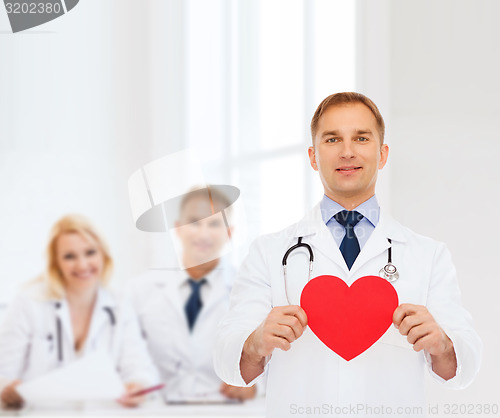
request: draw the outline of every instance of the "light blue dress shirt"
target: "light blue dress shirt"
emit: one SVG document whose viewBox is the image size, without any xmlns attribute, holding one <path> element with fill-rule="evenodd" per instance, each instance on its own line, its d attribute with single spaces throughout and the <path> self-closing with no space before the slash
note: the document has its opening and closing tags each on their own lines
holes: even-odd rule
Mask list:
<svg viewBox="0 0 500 418">
<path fill-rule="evenodd" d="M 362 249 L 379 221 L 380 213 L 380 209 L 375 195 L 364 202 L 357 207 L 353 209 L 364 216 L 354 228 L 354 232 L 358 240 L 361 249 Z M 322 218 L 329 229 L 339 248 L 347 230 L 332 216 L 346 209 L 336 202 L 324 195 L 320 205 Z"/>
</svg>

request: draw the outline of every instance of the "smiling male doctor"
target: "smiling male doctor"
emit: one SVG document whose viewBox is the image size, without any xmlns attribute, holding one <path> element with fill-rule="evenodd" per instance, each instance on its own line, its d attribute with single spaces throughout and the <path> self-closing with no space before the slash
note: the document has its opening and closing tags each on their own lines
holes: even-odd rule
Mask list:
<svg viewBox="0 0 500 418">
<path fill-rule="evenodd" d="M 472 381 L 479 368 L 482 343 L 472 327 L 470 315 L 462 306 L 455 270 L 446 246 L 403 227 L 380 210 L 375 195 L 377 173 L 387 162 L 389 148 L 384 142 L 384 121 L 376 105 L 369 98 L 357 93 L 338 93 L 328 97 L 318 106 L 311 123 L 313 145 L 308 149 L 311 167 L 318 172 L 324 188 L 324 198 L 303 220 L 278 233 L 261 237 L 254 242 L 233 287 L 230 311 L 220 325 L 214 359 L 216 373 L 230 385 L 249 385 L 267 369 L 267 417 L 340 415 L 371 416 L 426 416 L 423 381 L 425 368 L 441 383 L 453 388 L 463 388 Z M 281 262 L 283 255 L 301 237 L 315 252 L 313 277 L 331 275 L 339 277 L 350 286 L 359 277 L 374 275 L 386 264 L 391 240 L 393 261 L 401 277 L 393 284 L 401 303 L 393 315 L 393 326 L 370 348 L 350 361 L 346 361 L 323 344 L 307 326 L 307 315 L 299 305 L 301 292 L 307 281 L 308 252 L 297 250 L 289 255 L 286 290 Z"/>
</svg>

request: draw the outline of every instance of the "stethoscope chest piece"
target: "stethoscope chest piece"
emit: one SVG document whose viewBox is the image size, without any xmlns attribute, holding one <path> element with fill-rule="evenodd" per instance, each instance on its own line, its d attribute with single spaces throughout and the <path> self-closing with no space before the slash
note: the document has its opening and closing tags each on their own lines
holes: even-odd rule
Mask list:
<svg viewBox="0 0 500 418">
<path fill-rule="evenodd" d="M 379 273 L 380 277 L 381 277 L 392 283 L 399 279 L 399 273 L 397 270 L 396 266 L 390 262 L 389 262 L 381 269 Z"/>
</svg>

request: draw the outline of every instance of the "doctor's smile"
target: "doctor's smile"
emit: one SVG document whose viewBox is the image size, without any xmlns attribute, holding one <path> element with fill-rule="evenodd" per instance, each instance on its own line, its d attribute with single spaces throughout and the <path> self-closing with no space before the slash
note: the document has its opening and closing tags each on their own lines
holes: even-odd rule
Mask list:
<svg viewBox="0 0 500 418">
<path fill-rule="evenodd" d="M 346 167 L 341 167 L 336 169 L 336 171 L 340 172 L 343 175 L 350 175 L 357 172 L 362 169 L 362 167 L 350 166 Z"/>
</svg>

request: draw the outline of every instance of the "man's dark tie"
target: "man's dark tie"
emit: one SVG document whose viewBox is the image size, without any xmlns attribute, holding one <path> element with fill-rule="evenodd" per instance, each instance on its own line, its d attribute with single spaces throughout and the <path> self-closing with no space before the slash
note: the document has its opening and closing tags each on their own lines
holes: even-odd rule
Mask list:
<svg viewBox="0 0 500 418">
<path fill-rule="evenodd" d="M 363 215 L 356 211 L 350 211 L 344 210 L 333 216 L 346 230 L 346 233 L 340 245 L 340 250 L 349 269 L 350 270 L 360 251 L 360 248 L 358 240 L 354 232 L 354 227 L 363 217 Z"/>
<path fill-rule="evenodd" d="M 202 307 L 202 303 L 200 295 L 200 289 L 202 285 L 206 283 L 206 279 L 194 280 L 190 278 L 189 281 L 192 291 L 190 296 L 187 301 L 185 306 L 185 310 L 187 317 L 190 330 L 192 330 L 198 315 Z"/>
</svg>

